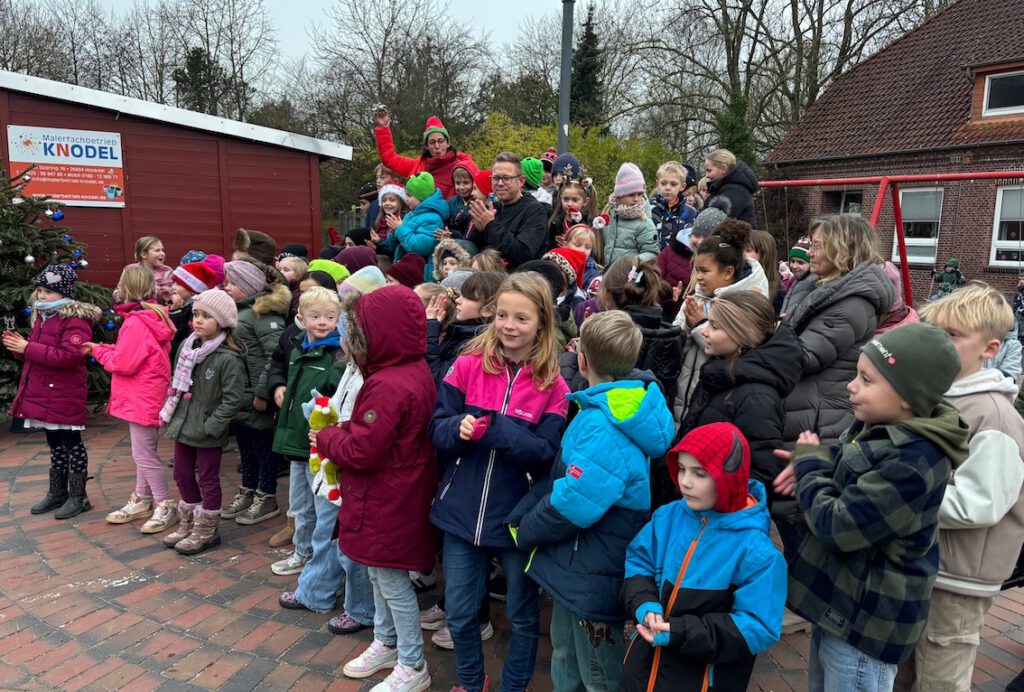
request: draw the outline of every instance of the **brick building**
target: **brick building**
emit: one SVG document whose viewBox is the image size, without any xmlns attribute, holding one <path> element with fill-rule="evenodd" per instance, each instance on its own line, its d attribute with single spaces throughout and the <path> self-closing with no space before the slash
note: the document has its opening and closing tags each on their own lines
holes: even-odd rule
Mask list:
<svg viewBox="0 0 1024 692">
<path fill-rule="evenodd" d="M 810 179 L 913 174 L 1024 171 L 1024 30 L 1024 3 L 1019 0 L 959 0 L 837 79 L 766 159 L 767 179 Z M 932 271 L 950 258 L 958 258 L 967 277 L 984 280 L 1012 294 L 1019 276 L 1024 276 L 1024 179 L 900 184 L 901 203 L 914 296 L 919 299 L 930 294 Z M 803 231 L 814 214 L 858 211 L 870 216 L 878 185 L 792 188 L 764 193 L 788 196 L 802 212 L 788 221 L 791 235 Z M 885 253 L 898 263 L 892 203 L 887 201 L 877 227 Z"/>
</svg>

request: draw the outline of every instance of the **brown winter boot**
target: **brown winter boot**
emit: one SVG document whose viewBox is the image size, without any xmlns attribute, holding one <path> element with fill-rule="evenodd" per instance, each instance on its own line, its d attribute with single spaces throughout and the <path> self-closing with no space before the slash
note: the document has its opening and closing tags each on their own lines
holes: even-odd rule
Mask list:
<svg viewBox="0 0 1024 692">
<path fill-rule="evenodd" d="M 291 543 L 294 533 L 295 523 L 294 517 L 289 515 L 285 526 L 271 537 L 269 541 L 269 546 L 277 548 Z"/>
<path fill-rule="evenodd" d="M 162 541 L 167 548 L 174 548 L 177 543 L 189 536 L 193 527 L 195 516 L 195 511 L 199 505 L 187 503 L 182 500 L 178 504 L 177 512 L 179 519 L 178 528 L 173 532 L 163 537 Z"/>
<path fill-rule="evenodd" d="M 220 521 L 220 510 L 206 510 L 200 507 L 195 510 L 195 518 L 191 533 L 184 539 L 175 544 L 175 550 L 183 555 L 192 555 L 200 553 L 206 549 L 220 544 L 220 538 L 218 530 L 218 525 Z"/>
</svg>

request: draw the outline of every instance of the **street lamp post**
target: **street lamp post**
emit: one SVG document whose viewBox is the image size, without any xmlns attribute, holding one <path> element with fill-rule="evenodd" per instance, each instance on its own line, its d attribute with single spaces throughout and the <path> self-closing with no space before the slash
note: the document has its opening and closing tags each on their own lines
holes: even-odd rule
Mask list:
<svg viewBox="0 0 1024 692">
<path fill-rule="evenodd" d="M 559 95 L 557 149 L 559 154 L 564 153 L 568 150 L 568 132 L 570 112 L 573 25 L 574 5 L 575 0 L 562 0 L 563 8 L 561 64 Z"/>
</svg>

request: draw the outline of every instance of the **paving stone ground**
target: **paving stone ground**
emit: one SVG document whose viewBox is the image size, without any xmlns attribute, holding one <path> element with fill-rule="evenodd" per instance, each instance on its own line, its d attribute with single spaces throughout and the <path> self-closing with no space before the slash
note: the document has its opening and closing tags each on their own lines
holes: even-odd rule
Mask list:
<svg viewBox="0 0 1024 692">
<path fill-rule="evenodd" d="M 68 521 L 55 521 L 51 514 L 32 516 L 27 509 L 46 493 L 49 458 L 42 434 L 0 434 L 0 687 L 4 690 L 226 690 L 367 690 L 385 674 L 361 683 L 343 678 L 340 668 L 370 642 L 369 632 L 341 638 L 326 631 L 328 615 L 282 610 L 276 603 L 280 591 L 294 588 L 295 578 L 272 575 L 269 563 L 287 556 L 288 550 L 268 548 L 266 539 L 283 524 L 283 517 L 249 528 L 225 520 L 220 547 L 189 559 L 163 547 L 158 536 L 143 536 L 134 525 L 109 525 L 103 515 L 124 503 L 135 484 L 127 427 L 102 415 L 90 419 L 86 437 L 92 475 L 88 490 L 95 509 Z M 974 678 L 976 690 L 999 691 L 1024 665 L 1024 590 L 1012 590 L 999 597 L 988 615 Z M 809 638 L 804 634 L 788 636 L 758 660 L 750 690 L 805 691 Z M 497 635 L 484 646 L 491 681 L 498 680 L 510 633 L 500 604 L 493 605 Z M 447 690 L 456 683 L 454 654 L 428 644 L 425 648 L 435 690 Z M 540 652 L 531 690 L 550 691 L 549 608 L 545 608 Z M 238 484 L 237 453 L 228 453 L 222 468 L 223 493 L 229 498 Z M 287 480 L 282 478 L 277 497 L 287 499 Z M 426 608 L 439 594 L 427 594 L 420 601 Z M 164 440 L 161 449 L 168 459 L 171 445 Z"/>
</svg>

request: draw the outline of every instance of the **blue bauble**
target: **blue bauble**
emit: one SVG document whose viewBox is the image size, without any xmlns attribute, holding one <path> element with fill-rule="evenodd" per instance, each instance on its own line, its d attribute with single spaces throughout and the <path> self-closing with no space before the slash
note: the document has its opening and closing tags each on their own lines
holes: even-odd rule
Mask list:
<svg viewBox="0 0 1024 692">
<path fill-rule="evenodd" d="M 64 213 L 60 210 L 56 210 L 58 211 L 55 211 L 52 217 L 53 220 L 58 221 L 62 220 L 64 217 Z"/>
<path fill-rule="evenodd" d="M 115 327 L 115 323 L 112 321 L 107 321 L 106 326 L 107 330 L 113 330 Z"/>
</svg>

